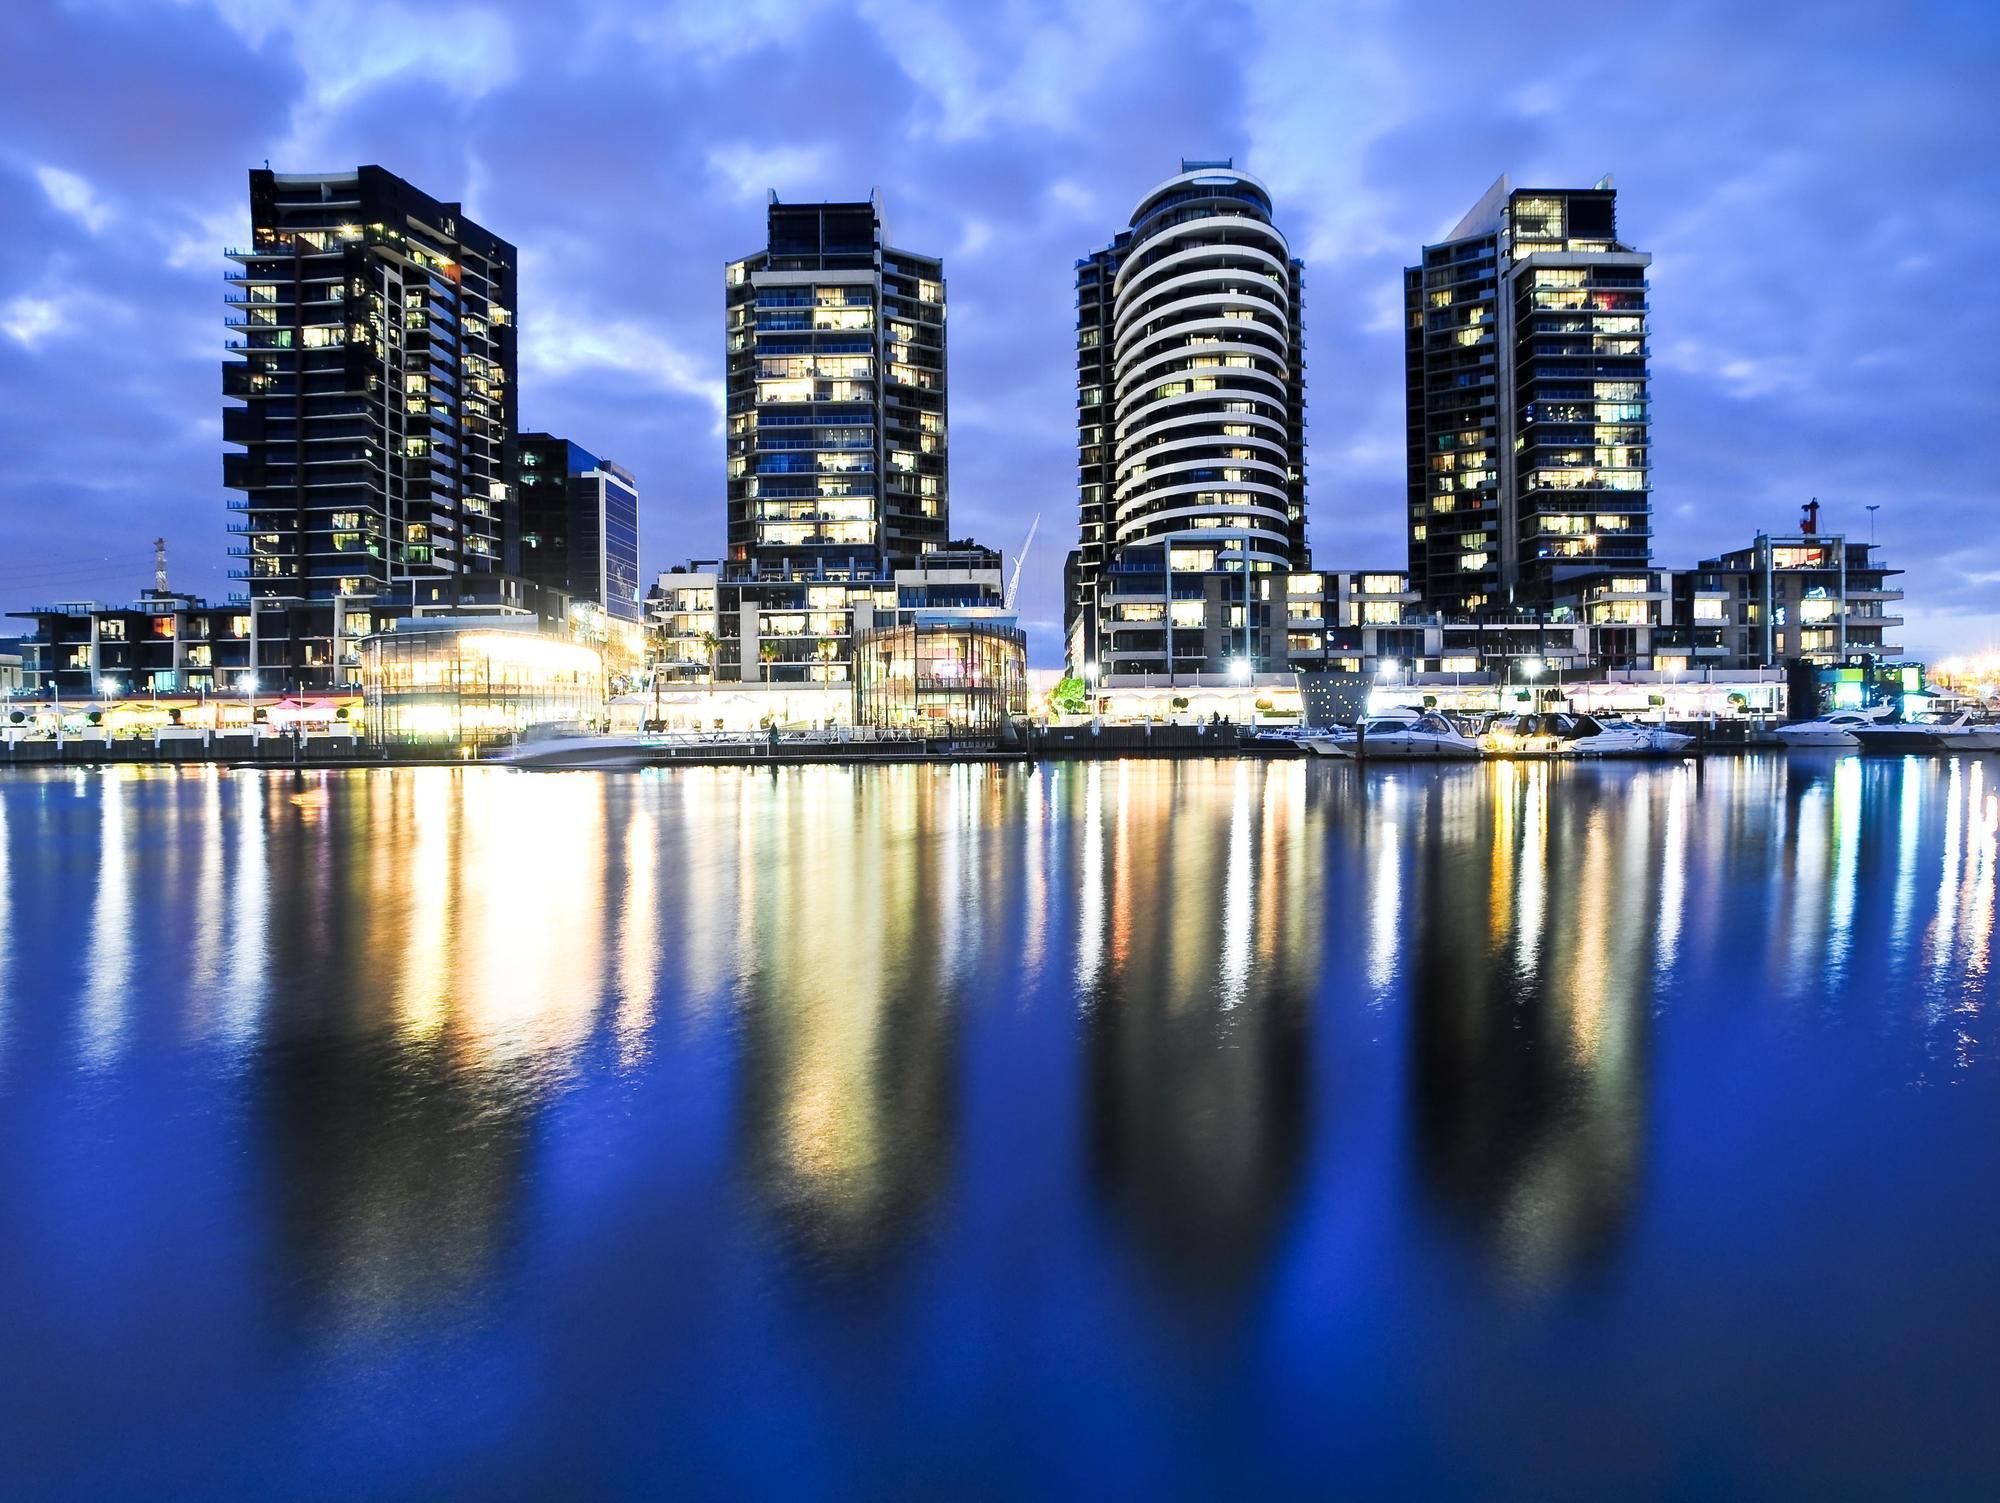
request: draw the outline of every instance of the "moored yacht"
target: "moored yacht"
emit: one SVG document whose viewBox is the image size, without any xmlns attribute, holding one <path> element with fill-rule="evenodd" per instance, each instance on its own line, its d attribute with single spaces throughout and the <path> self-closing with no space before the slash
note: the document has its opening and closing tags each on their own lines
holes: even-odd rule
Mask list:
<svg viewBox="0 0 2000 1503">
<path fill-rule="evenodd" d="M 1852 749 L 1859 744 L 1855 738 L 1855 731 L 1882 723 L 1891 712 L 1891 707 L 1886 705 L 1863 710 L 1840 710 L 1809 720 L 1792 723 L 1778 728 L 1774 735 L 1788 748 L 1831 748 Z"/>
<path fill-rule="evenodd" d="M 1904 722 L 1875 724 L 1851 732 L 1863 753 L 1878 755 L 1960 753 L 2000 750 L 2000 723 L 1977 720 L 1969 709 L 1945 712 L 1930 712 Z"/>
<path fill-rule="evenodd" d="M 1661 727 L 1645 726 L 1617 719 L 1600 720 L 1587 714 L 1557 712 L 1494 719 L 1479 743 L 1488 755 L 1580 758 L 1669 756 L 1679 754 L 1692 744 L 1693 738 Z"/>
<path fill-rule="evenodd" d="M 1402 712 L 1369 717 L 1348 733 L 1317 738 L 1306 744 L 1316 754 L 1362 760 L 1407 761 L 1450 760 L 1476 760 L 1480 754 L 1479 745 L 1442 714 Z"/>
<path fill-rule="evenodd" d="M 1603 731 L 1608 735 L 1635 736 L 1644 739 L 1646 751 L 1663 755 L 1672 755 L 1684 752 L 1694 745 L 1696 739 L 1693 735 L 1672 730 L 1665 725 L 1616 717 L 1595 717 Z"/>
</svg>

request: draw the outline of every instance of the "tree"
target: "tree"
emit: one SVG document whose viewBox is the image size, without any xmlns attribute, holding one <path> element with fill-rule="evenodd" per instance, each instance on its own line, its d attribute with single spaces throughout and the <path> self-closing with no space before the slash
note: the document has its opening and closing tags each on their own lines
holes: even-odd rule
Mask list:
<svg viewBox="0 0 2000 1503">
<path fill-rule="evenodd" d="M 717 676 L 718 653 L 721 639 L 714 631 L 704 630 L 699 637 L 699 641 L 708 656 L 709 678 L 712 684 Z"/>
<path fill-rule="evenodd" d="M 1055 713 L 1073 715 L 1085 713 L 1088 707 L 1088 690 L 1084 680 L 1066 673 L 1050 692 L 1048 698 L 1049 707 Z"/>
</svg>

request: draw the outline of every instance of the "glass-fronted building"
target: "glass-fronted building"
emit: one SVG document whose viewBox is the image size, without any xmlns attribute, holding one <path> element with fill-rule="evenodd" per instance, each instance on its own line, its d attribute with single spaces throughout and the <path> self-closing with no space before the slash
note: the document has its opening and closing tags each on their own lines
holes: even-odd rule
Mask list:
<svg viewBox="0 0 2000 1503">
<path fill-rule="evenodd" d="M 382 747 L 421 747 L 481 749 L 510 741 L 523 730 L 540 725 L 597 726 L 605 716 L 603 664 L 599 652 L 576 642 L 549 636 L 517 617 L 459 618 L 406 619 L 363 642 L 362 681 L 364 711 L 371 745 Z"/>
<path fill-rule="evenodd" d="M 1503 175 L 1442 242 L 1424 247 L 1421 264 L 1405 271 L 1408 538 L 1411 580 L 1427 608 L 1460 618 L 1546 608 L 1569 582 L 1607 569 L 1644 571 L 1650 560 L 1649 256 L 1618 240 L 1615 194 L 1608 176 L 1590 189 L 1514 189 Z"/>
<path fill-rule="evenodd" d="M 391 594 L 410 601 L 455 599 L 469 577 L 502 572 L 507 528 L 506 451 L 515 430 L 515 248 L 465 217 L 458 204 L 436 200 L 377 166 L 339 173 L 296 175 L 257 169 L 249 174 L 252 241 L 227 253 L 238 265 L 226 277 L 230 356 L 223 368 L 225 454 L 223 483 L 233 490 L 235 577 L 246 579 L 251 596 L 318 600 Z"/>
<path fill-rule="evenodd" d="M 946 424 L 945 289 L 941 260 L 890 246 L 879 201 L 785 205 L 771 196 L 765 247 L 726 268 L 727 568 L 732 573 L 883 579 L 949 538 Z"/>
<path fill-rule="evenodd" d="M 858 724 L 878 727 L 980 733 L 994 733 L 1005 720 L 1027 714 L 1026 639 L 1012 616 L 917 611 L 901 624 L 873 628 L 859 635 L 855 645 L 855 717 Z"/>
</svg>

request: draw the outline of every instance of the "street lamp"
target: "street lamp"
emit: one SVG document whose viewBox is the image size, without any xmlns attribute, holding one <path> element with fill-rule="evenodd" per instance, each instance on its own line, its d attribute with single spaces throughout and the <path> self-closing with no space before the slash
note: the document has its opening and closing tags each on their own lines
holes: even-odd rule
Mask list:
<svg viewBox="0 0 2000 1503">
<path fill-rule="evenodd" d="M 1249 681 L 1251 674 L 1251 661 L 1246 657 L 1238 657 L 1231 660 L 1230 671 L 1231 677 L 1240 683 Z"/>
</svg>

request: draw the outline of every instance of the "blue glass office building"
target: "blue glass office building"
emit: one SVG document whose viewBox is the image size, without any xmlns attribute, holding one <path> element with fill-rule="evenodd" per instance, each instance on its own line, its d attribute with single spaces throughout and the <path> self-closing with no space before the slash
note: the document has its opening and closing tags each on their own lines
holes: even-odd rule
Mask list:
<svg viewBox="0 0 2000 1503">
<path fill-rule="evenodd" d="M 568 440 L 545 433 L 523 433 L 519 440 L 515 466 L 520 502 L 519 573 L 543 588 L 566 592 L 572 600 L 596 603 L 615 619 L 636 622 L 642 618 L 638 566 L 638 488 L 630 472 Z"/>
</svg>

